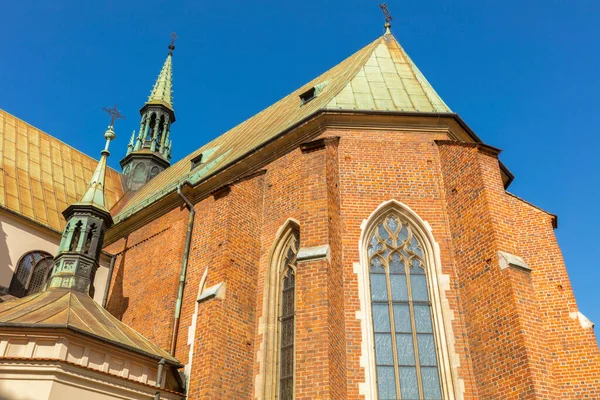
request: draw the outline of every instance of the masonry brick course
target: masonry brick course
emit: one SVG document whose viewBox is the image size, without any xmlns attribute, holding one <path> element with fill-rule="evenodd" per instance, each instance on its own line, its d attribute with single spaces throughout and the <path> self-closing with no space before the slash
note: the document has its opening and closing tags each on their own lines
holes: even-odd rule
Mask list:
<svg viewBox="0 0 600 400">
<path fill-rule="evenodd" d="M 259 350 L 263 341 L 265 278 L 278 230 L 291 218 L 300 222 L 300 247 L 330 245 L 330 258 L 299 262 L 296 283 L 296 399 L 361 399 L 360 386 L 365 380 L 365 369 L 360 365 L 362 333 L 359 319 L 360 301 L 354 265 L 360 262 L 359 245 L 362 223 L 381 203 L 394 199 L 408 206 L 429 224 L 440 251 L 442 273 L 449 278 L 449 288 L 443 292 L 452 345 L 451 358 L 457 361 L 452 373 L 457 385 L 457 399 L 599 398 L 600 356 L 593 331 L 584 329 L 568 314 L 578 311 L 552 227 L 552 216 L 505 192 L 495 149 L 485 146 L 449 141 L 450 135 L 438 129 L 326 129 L 304 138 L 312 145 L 291 150 L 234 183 L 195 204 L 196 213 L 176 351 L 177 358 L 184 364 L 192 362 L 188 399 L 254 399 L 262 368 Z M 106 250 L 118 254 L 107 309 L 138 331 L 168 350 L 189 211 L 179 206 L 109 246 Z M 193 359 L 189 360 L 188 329 L 192 324 L 200 280 L 208 267 L 206 287 L 225 282 L 225 298 L 211 298 L 198 305 Z M 529 272 L 498 267 L 498 250 L 521 256 L 533 270 Z"/>
</svg>

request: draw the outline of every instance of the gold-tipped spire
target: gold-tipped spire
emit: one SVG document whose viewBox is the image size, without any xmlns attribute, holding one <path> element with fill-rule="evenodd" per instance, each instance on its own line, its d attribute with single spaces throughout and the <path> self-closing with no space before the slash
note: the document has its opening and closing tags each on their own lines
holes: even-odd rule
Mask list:
<svg viewBox="0 0 600 400">
<path fill-rule="evenodd" d="M 174 42 L 177 37 L 176 33 L 172 33 L 171 36 L 172 37 L 170 45 L 168 46 L 169 52 L 167 57 L 151 93 L 146 104 L 162 104 L 172 110 L 173 110 L 172 79 L 172 58 L 173 50 L 175 49 Z"/>
<path fill-rule="evenodd" d="M 77 204 L 84 204 L 94 206 L 104 211 L 108 211 L 105 204 L 104 191 L 107 159 L 110 154 L 109 149 L 110 142 L 116 137 L 113 126 L 115 119 L 125 119 L 124 115 L 121 115 L 117 108 L 117 104 L 112 108 L 103 108 L 111 117 L 111 122 L 104 134 L 106 141 L 105 147 L 101 152 L 101 157 L 99 162 L 91 179 L 87 190 Z"/>
</svg>

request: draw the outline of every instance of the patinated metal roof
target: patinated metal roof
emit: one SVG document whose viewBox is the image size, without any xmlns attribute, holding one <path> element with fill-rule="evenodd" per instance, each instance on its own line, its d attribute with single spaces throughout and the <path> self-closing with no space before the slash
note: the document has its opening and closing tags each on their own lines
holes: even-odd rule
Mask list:
<svg viewBox="0 0 600 400">
<path fill-rule="evenodd" d="M 98 161 L 73 148 L 0 109 L 0 208 L 4 208 L 57 231 L 62 231 L 66 222 L 60 213 L 71 204 L 77 202 L 85 193 Z M 123 195 L 123 188 L 120 173 L 107 166 L 104 187 L 105 205 L 109 210 Z"/>
<path fill-rule="evenodd" d="M 172 75 L 172 52 L 169 52 L 159 75 L 151 93 L 146 104 L 161 104 L 173 110 Z"/>
<path fill-rule="evenodd" d="M 391 34 L 385 34 L 320 76 L 314 79 L 266 109 L 230 130 L 165 170 L 130 197 L 114 218 L 116 224 L 174 190 L 179 183 L 187 180 L 196 185 L 212 172 L 235 160 L 320 110 L 362 110 L 451 113 L 450 109 L 444 103 Z M 200 154 L 204 154 L 209 150 L 216 150 L 208 157 L 203 156 L 203 168 L 190 171 L 191 159 Z M 299 96 L 315 87 L 316 98 L 304 103 Z"/>
<path fill-rule="evenodd" d="M 86 294 L 65 289 L 50 289 L 33 295 L 0 303 L 0 326 L 10 327 L 65 328 L 81 334 L 86 335 L 153 358 L 164 358 L 176 367 L 181 364 L 168 353 L 148 340 L 140 334 L 117 319 Z"/>
</svg>

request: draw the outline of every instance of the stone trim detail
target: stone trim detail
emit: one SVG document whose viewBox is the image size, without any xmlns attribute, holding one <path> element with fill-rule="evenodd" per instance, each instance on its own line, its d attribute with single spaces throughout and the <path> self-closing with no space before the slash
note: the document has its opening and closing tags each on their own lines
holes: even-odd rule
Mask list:
<svg viewBox="0 0 600 400">
<path fill-rule="evenodd" d="M 502 150 L 486 144 L 482 143 L 476 143 L 466 142 L 451 140 L 433 140 L 438 145 L 450 145 L 466 147 L 473 148 L 477 149 L 480 152 L 492 156 L 497 157 L 502 151 Z"/>
<path fill-rule="evenodd" d="M 526 262 L 520 257 L 503 251 L 498 251 L 498 258 L 500 269 L 513 268 L 522 270 L 530 273 L 532 269 L 528 266 Z"/>
<path fill-rule="evenodd" d="M 577 320 L 578 320 L 580 324 L 583 329 L 593 329 L 595 325 L 595 324 L 579 311 L 575 312 L 573 312 L 569 313 L 569 315 L 572 319 Z"/>
<path fill-rule="evenodd" d="M 217 284 L 203 290 L 197 300 L 198 303 L 201 303 L 205 301 L 213 298 L 224 299 L 226 290 L 226 282 L 221 282 Z"/>
<path fill-rule="evenodd" d="M 336 143 L 340 140 L 340 136 L 330 136 L 332 137 L 327 137 L 307 142 L 301 143 L 299 147 L 302 152 L 304 153 L 325 148 L 326 145 L 330 143 Z"/>
<path fill-rule="evenodd" d="M 297 263 L 323 259 L 327 259 L 325 260 L 330 261 L 330 245 L 319 245 L 321 246 L 307 247 L 303 247 L 299 249 L 297 257 Z"/>
</svg>

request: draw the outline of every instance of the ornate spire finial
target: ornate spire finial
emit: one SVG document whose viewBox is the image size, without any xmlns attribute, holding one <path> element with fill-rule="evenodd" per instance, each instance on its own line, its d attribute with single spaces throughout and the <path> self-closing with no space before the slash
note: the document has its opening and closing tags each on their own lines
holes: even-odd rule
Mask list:
<svg viewBox="0 0 600 400">
<path fill-rule="evenodd" d="M 169 54 L 172 54 L 172 52 L 175 48 L 174 43 L 175 41 L 178 37 L 175 32 L 172 32 L 171 35 L 171 42 L 168 48 L 170 49 Z"/>
<path fill-rule="evenodd" d="M 105 107 L 101 108 L 111 117 L 111 121 L 109 126 L 113 127 L 115 119 L 125 119 L 125 116 L 122 115 L 118 109 L 116 103 L 112 108 L 107 108 Z"/>
<path fill-rule="evenodd" d="M 385 18 L 385 22 L 384 27 L 386 30 L 385 34 L 389 34 L 391 33 L 390 28 L 391 30 L 391 23 L 390 23 L 393 19 L 389 11 L 386 3 L 382 3 L 378 5 L 381 9 L 383 13 Z"/>
<path fill-rule="evenodd" d="M 121 114 L 117 107 L 116 103 L 112 108 L 108 108 L 104 107 L 102 108 L 111 118 L 110 124 L 104 134 L 106 140 L 106 144 L 104 150 L 100 153 L 104 156 L 108 156 L 110 154 L 108 150 L 110 141 L 114 139 L 116 135 L 113 128 L 115 119 L 125 119 L 125 116 Z"/>
</svg>

